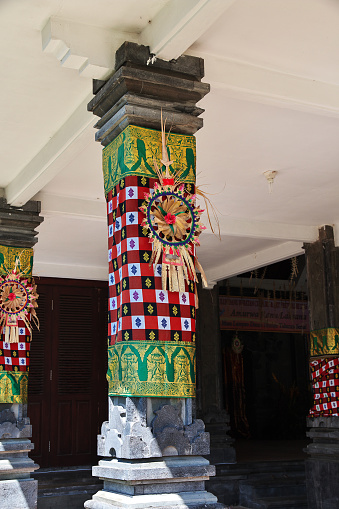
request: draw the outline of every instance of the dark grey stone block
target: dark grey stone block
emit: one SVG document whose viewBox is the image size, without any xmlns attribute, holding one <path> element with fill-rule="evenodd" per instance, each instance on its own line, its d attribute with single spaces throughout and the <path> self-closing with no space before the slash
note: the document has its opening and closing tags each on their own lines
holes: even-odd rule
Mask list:
<svg viewBox="0 0 339 509">
<path fill-rule="evenodd" d="M 189 76 L 193 79 L 201 80 L 204 75 L 204 60 L 200 58 L 186 55 L 182 55 L 178 59 L 171 61 L 165 61 L 157 58 L 151 66 L 152 68 L 166 70 L 171 75 L 174 73 L 181 74 Z M 115 70 L 118 70 L 121 66 L 131 64 L 136 64 L 140 66 L 146 66 L 151 54 L 148 46 L 140 45 L 127 41 L 117 50 L 115 57 Z"/>
<path fill-rule="evenodd" d="M 8 205 L 6 200 L 4 197 L 0 197 L 0 243 L 7 246 L 26 247 L 33 247 L 37 241 L 37 233 L 35 230 L 43 220 L 43 218 L 39 216 L 41 209 L 40 202 L 32 201 L 33 202 L 28 202 L 22 207 L 15 207 Z"/>
</svg>

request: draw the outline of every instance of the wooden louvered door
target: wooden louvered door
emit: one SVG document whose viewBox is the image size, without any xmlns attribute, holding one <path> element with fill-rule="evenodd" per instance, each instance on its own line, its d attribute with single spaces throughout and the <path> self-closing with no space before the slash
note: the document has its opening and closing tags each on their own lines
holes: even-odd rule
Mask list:
<svg viewBox="0 0 339 509">
<path fill-rule="evenodd" d="M 51 385 L 49 380 L 50 376 L 51 362 L 51 344 L 50 340 L 52 327 L 51 313 L 52 293 L 52 288 L 45 286 L 39 286 L 38 314 L 40 325 L 39 330 L 33 329 L 33 335 L 30 352 L 30 363 L 29 384 L 28 389 L 29 393 L 28 414 L 30 418 L 32 426 L 32 441 L 34 445 L 34 450 L 31 457 L 41 466 L 47 466 L 49 453 L 49 425 L 51 401 Z"/>
<path fill-rule="evenodd" d="M 39 317 L 42 323 L 41 332 L 33 335 L 29 389 L 29 414 L 33 428 L 33 440 L 38 446 L 31 456 L 42 466 L 64 466 L 89 464 L 96 459 L 96 437 L 102 422 L 106 418 L 107 400 L 107 391 L 105 377 L 106 370 L 107 306 L 107 288 L 99 283 L 83 282 L 61 284 L 59 279 L 59 285 L 48 286 L 43 283 L 37 286 L 41 298 L 39 302 Z M 33 372 L 43 363 L 43 374 Z"/>
</svg>

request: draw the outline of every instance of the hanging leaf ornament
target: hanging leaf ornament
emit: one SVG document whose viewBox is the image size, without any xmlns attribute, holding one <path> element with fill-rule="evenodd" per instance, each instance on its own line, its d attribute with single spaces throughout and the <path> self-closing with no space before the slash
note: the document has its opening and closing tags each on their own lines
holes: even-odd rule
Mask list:
<svg viewBox="0 0 339 509">
<path fill-rule="evenodd" d="M 145 215 L 141 225 L 149 230 L 149 238 L 152 244 L 152 253 L 150 264 L 162 263 L 162 290 L 185 292 L 185 282 L 190 280 L 197 281 L 196 268 L 201 272 L 203 283 L 207 286 L 205 274 L 195 254 L 195 246 L 200 245 L 199 236 L 205 228 L 201 223 L 201 215 L 204 211 L 196 203 L 196 195 L 186 191 L 184 182 L 170 172 L 169 166 L 174 162 L 169 160 L 166 144 L 165 127 L 161 117 L 162 135 L 162 153 L 161 164 L 166 167 L 164 171 L 160 170 L 155 159 L 154 166 L 159 179 L 155 184 L 151 193 L 145 193 L 145 201 L 140 209 Z"/>
<path fill-rule="evenodd" d="M 5 330 L 5 341 L 11 343 L 15 343 L 19 342 L 19 320 L 23 320 L 31 335 L 32 331 L 30 320 L 30 316 L 39 329 L 39 324 L 35 309 L 37 308 L 37 300 L 38 296 L 35 284 L 29 284 L 27 279 L 23 279 L 23 274 L 17 271 L 17 264 L 15 269 L 10 273 L 5 276 L 0 276 L 0 331 L 1 335 Z"/>
</svg>

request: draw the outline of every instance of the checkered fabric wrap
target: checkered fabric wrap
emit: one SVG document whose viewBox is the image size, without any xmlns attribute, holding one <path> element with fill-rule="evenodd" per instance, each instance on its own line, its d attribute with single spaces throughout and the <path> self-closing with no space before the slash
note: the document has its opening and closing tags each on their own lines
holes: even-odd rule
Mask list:
<svg viewBox="0 0 339 509">
<path fill-rule="evenodd" d="M 31 338 L 29 331 L 25 325 L 24 321 L 19 320 L 19 343 L 11 343 L 5 342 L 5 329 L 1 335 L 0 344 L 0 371 L 16 371 L 18 372 L 29 371 L 29 362 Z"/>
<path fill-rule="evenodd" d="M 323 359 L 311 361 L 310 365 L 311 371 L 314 400 L 314 404 L 309 413 L 309 417 L 317 417 L 321 416 L 325 417 L 332 416 L 339 416 L 339 358 L 335 358 L 329 359 L 325 358 Z"/>
<path fill-rule="evenodd" d="M 129 176 L 120 181 L 107 195 L 108 230 L 109 292 L 109 346 L 121 341 L 168 341 L 191 342 L 195 340 L 195 283 L 186 284 L 186 291 L 183 293 L 162 291 L 161 264 L 154 267 L 149 265 L 152 249 L 148 236 L 148 230 L 140 226 L 144 215 L 138 210 L 144 201 L 144 194 L 150 192 L 157 180 L 138 176 Z"/>
</svg>

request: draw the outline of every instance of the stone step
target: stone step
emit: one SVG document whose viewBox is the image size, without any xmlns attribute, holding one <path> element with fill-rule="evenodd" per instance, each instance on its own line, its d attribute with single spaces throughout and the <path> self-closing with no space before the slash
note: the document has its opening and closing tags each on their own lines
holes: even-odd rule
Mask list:
<svg viewBox="0 0 339 509">
<path fill-rule="evenodd" d="M 239 481 L 239 502 L 245 504 L 249 500 L 253 500 L 265 497 L 274 497 L 283 496 L 287 494 L 290 496 L 301 495 L 306 495 L 305 476 L 294 476 L 292 475 L 285 478 L 268 478 L 253 480 Z"/>
<path fill-rule="evenodd" d="M 302 509 L 308 507 L 307 499 L 306 495 L 299 495 L 301 496 L 289 497 L 291 496 L 272 497 L 268 497 L 251 503 L 246 506 L 249 509 Z"/>
<path fill-rule="evenodd" d="M 220 464 L 216 465 L 217 475 L 235 475 L 241 477 L 245 475 L 258 476 L 277 473 L 282 477 L 284 473 L 299 472 L 305 472 L 305 464 L 303 460 L 295 460 L 291 461 L 251 462 L 246 463 L 230 464 Z"/>
<path fill-rule="evenodd" d="M 74 509 L 83 509 L 85 501 L 91 499 L 93 495 L 102 488 L 102 482 L 98 479 L 92 476 L 91 466 L 84 467 L 56 468 L 47 468 L 38 470 L 34 474 L 34 478 L 38 480 L 38 509 L 57 509 L 61 508 Z"/>
<path fill-rule="evenodd" d="M 294 496 L 304 495 L 305 489 L 303 486 L 305 482 L 305 464 L 303 460 L 275 461 L 254 462 L 226 465 L 217 465 L 217 475 L 206 483 L 206 488 L 217 496 L 219 501 L 223 503 L 228 507 L 234 507 L 239 504 L 249 508 L 248 501 L 254 502 L 265 497 L 284 496 L 291 498 Z M 291 486 L 291 493 L 287 490 Z M 239 494 L 242 489 L 242 496 Z M 275 485 L 277 489 L 275 492 Z"/>
</svg>

